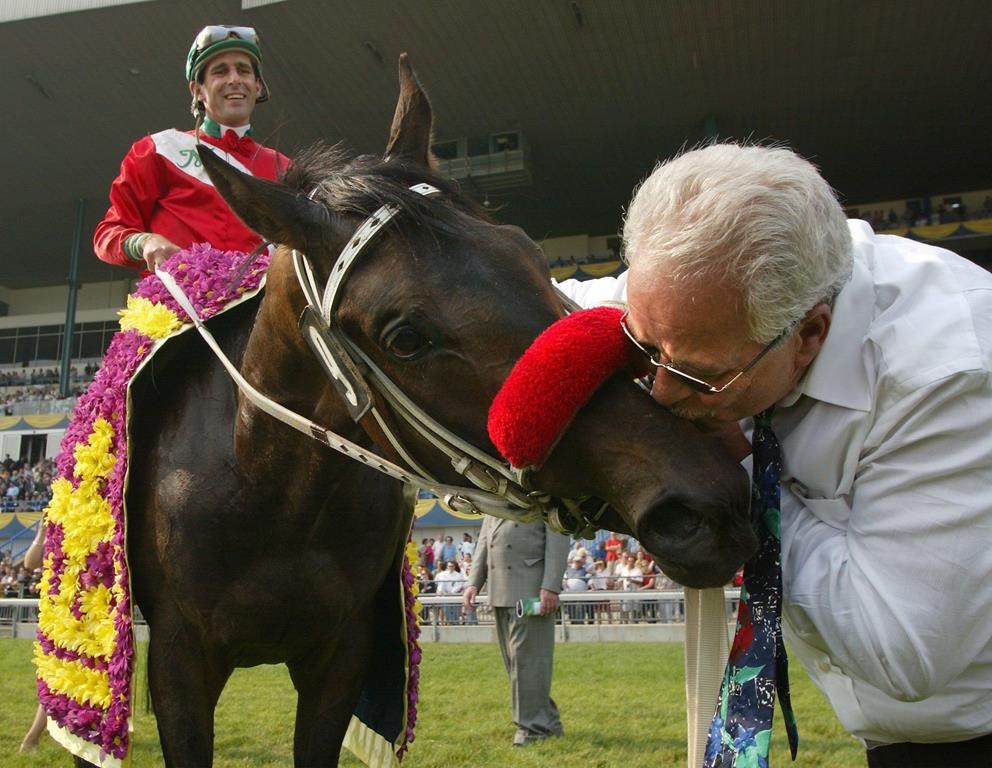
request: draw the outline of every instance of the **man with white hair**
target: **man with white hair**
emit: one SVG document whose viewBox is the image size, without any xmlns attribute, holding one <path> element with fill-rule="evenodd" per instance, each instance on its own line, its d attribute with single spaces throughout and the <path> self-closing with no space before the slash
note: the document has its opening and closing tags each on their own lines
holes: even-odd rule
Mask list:
<svg viewBox="0 0 992 768">
<path fill-rule="evenodd" d="M 623 328 L 652 364 L 648 384 L 655 401 L 718 437 L 741 461 L 751 453 L 752 417 L 766 413 L 781 445 L 781 550 L 784 638 L 848 730 L 866 744 L 869 767 L 992 765 L 992 275 L 949 251 L 894 236 L 876 235 L 864 221 L 846 221 L 836 197 L 814 166 L 787 149 L 717 143 L 660 164 L 636 192 L 627 212 L 623 234 L 628 273 L 619 281 L 564 287 L 586 305 L 627 296 Z"/>
</svg>

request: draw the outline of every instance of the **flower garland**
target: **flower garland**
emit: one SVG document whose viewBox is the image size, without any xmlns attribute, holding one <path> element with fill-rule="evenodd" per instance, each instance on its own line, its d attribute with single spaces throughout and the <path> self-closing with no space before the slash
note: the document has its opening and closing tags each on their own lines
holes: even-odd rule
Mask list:
<svg viewBox="0 0 992 768">
<path fill-rule="evenodd" d="M 419 642 L 421 630 L 419 624 L 422 606 L 418 598 L 420 587 L 414 575 L 414 568 L 419 560 L 416 543 L 408 540 L 402 566 L 402 577 L 404 589 L 404 599 L 407 652 L 407 712 L 405 730 L 396 753 L 398 759 L 402 759 L 415 737 L 414 731 L 417 718 L 417 707 L 419 699 L 419 680 L 422 651 Z"/>
<path fill-rule="evenodd" d="M 127 388 L 140 367 L 167 338 L 192 327 L 186 314 L 154 275 L 142 279 L 119 314 L 121 330 L 114 335 L 97 375 L 78 402 L 56 460 L 59 478 L 53 483 L 53 497 L 45 513 L 46 537 L 35 660 L 40 700 L 49 717 L 52 735 L 72 752 L 98 765 L 117 768 L 129 755 L 130 743 L 134 642 L 125 533 L 124 489 L 127 472 Z M 262 287 L 269 254 L 257 258 L 238 285 L 232 286 L 245 261 L 244 253 L 217 251 L 206 245 L 195 245 L 167 260 L 162 268 L 172 274 L 203 320 L 210 318 L 236 302 L 251 297 Z M 409 542 L 401 565 L 407 662 L 405 726 L 393 746 L 397 760 L 401 760 L 415 736 L 421 659 L 418 588 L 413 570 L 417 560 L 416 544 Z"/>
<path fill-rule="evenodd" d="M 53 484 L 53 496 L 45 513 L 46 536 L 35 656 L 39 698 L 49 717 L 52 735 L 72 752 L 100 765 L 117 766 L 129 754 L 134 646 L 123 503 L 127 463 L 127 387 L 138 369 L 163 340 L 191 325 L 187 316 L 154 275 L 141 280 L 120 316 L 121 330 L 114 335 L 97 375 L 78 402 L 56 460 L 58 478 Z M 244 265 L 245 253 L 222 252 L 205 245 L 195 245 L 167 260 L 162 267 L 176 278 L 203 319 L 210 318 L 230 304 L 253 295 L 262 286 L 269 254 L 260 254 L 237 285 L 232 285 Z"/>
</svg>

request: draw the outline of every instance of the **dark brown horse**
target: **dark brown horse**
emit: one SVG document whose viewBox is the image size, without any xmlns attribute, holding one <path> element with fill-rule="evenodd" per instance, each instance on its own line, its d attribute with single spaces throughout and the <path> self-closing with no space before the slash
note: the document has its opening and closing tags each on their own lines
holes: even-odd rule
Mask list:
<svg viewBox="0 0 992 768">
<path fill-rule="evenodd" d="M 200 338 L 188 333 L 162 350 L 135 386 L 135 399 L 153 404 L 134 414 L 128 504 L 134 597 L 150 627 L 149 682 L 166 763 L 176 767 L 212 763 L 214 706 L 235 667 L 285 662 L 299 695 L 294 746 L 297 765 L 334 765 L 375 653 L 385 584 L 402 557 L 413 514 L 400 482 L 321 445 L 267 415 L 243 396 Z M 343 280 L 333 319 L 345 338 L 411 399 L 464 441 L 495 454 L 486 433 L 487 408 L 513 364 L 540 332 L 564 314 L 541 252 L 518 228 L 496 225 L 431 171 L 430 159 L 431 107 L 403 58 L 401 62 L 401 93 L 384 158 L 357 158 L 346 164 L 329 152 L 300 159 L 282 184 L 245 177 L 205 151 L 203 159 L 219 191 L 250 226 L 281 247 L 270 264 L 264 296 L 210 321 L 213 333 L 248 381 L 271 398 L 346 437 L 398 461 L 398 453 L 377 428 L 358 425 L 297 327 L 306 302 L 292 264 L 292 248 L 304 253 L 322 286 L 357 227 L 385 203 L 399 212 Z M 658 407 L 628 379 L 612 378 L 580 413 L 545 465 L 531 479 L 536 488 L 558 498 L 603 498 L 616 512 L 603 525 L 635 534 L 674 578 L 693 586 L 724 584 L 754 546 L 748 518 L 746 477 L 696 430 Z M 464 484 L 448 459 L 394 414 L 389 417 L 409 454 L 440 482 Z M 441 192 L 426 197 L 408 188 L 427 181 Z"/>
</svg>

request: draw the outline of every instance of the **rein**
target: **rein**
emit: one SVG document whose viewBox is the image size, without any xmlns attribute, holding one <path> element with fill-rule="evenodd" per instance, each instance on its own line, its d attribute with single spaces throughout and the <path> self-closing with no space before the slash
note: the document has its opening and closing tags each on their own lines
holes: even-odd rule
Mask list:
<svg viewBox="0 0 992 768">
<path fill-rule="evenodd" d="M 346 404 L 351 418 L 357 423 L 369 417 L 410 469 L 404 468 L 273 401 L 250 384 L 227 357 L 172 276 L 160 269 L 155 272 L 171 295 L 176 299 L 244 395 L 264 412 L 329 447 L 392 478 L 430 490 L 456 512 L 488 515 L 529 523 L 543 517 L 553 529 L 563 533 L 579 533 L 592 529 L 607 509 L 606 503 L 587 513 L 582 502 L 569 500 L 554 504 L 550 496 L 531 488 L 528 468 L 518 469 L 459 438 L 414 403 L 369 357 L 346 337 L 334 320 L 340 289 L 349 271 L 369 243 L 401 211 L 397 206 L 386 204 L 379 208 L 356 230 L 335 263 L 322 292 L 318 288 L 308 257 L 293 248 L 292 263 L 307 304 L 300 318 L 300 331 Z M 454 470 L 473 486 L 454 486 L 439 482 L 415 460 L 376 405 L 372 388 L 399 418 L 448 458 Z M 411 191 L 426 196 L 440 193 L 435 187 L 424 183 L 409 187 Z"/>
</svg>

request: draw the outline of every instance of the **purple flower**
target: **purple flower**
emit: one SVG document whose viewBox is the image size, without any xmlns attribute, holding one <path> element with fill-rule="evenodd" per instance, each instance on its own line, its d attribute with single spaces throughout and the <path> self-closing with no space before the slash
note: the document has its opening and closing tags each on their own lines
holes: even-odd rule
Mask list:
<svg viewBox="0 0 992 768">
<path fill-rule="evenodd" d="M 99 491 L 109 501 L 115 525 L 113 535 L 86 558 L 86 569 L 78 579 L 83 590 L 101 584 L 110 588 L 116 583 L 122 593 L 109 601 L 114 615 L 115 648 L 110 658 L 93 658 L 59 646 L 57 639 L 38 633 L 39 646 L 44 654 L 75 661 L 90 668 L 107 671 L 112 700 L 108 709 L 83 704 L 50 690 L 42 679 L 38 681 L 38 696 L 50 716 L 60 725 L 118 759 L 126 757 L 129 747 L 127 723 L 131 710 L 134 646 L 122 503 L 127 466 L 127 437 L 126 388 L 138 367 L 154 348 L 154 342 L 133 328 L 115 334 L 105 354 L 102 365 L 84 395 L 80 397 L 56 459 L 57 473 L 77 487 L 81 478 L 75 477 L 75 446 L 87 443 L 97 418 L 103 418 L 111 425 L 114 435 L 112 449 L 117 459 L 113 470 Z M 227 304 L 259 286 L 269 263 L 268 252 L 259 256 L 236 286 L 246 254 L 218 251 L 203 243 L 172 256 L 164 266 L 184 289 L 201 318 L 217 314 Z M 53 581 L 49 593 L 59 594 L 59 580 L 67 561 L 63 549 L 64 532 L 59 524 L 47 523 L 45 552 L 52 555 Z M 165 306 L 184 319 L 185 315 L 157 277 L 151 276 L 140 281 L 134 294 Z M 78 594 L 69 607 L 75 617 L 82 618 Z"/>
<path fill-rule="evenodd" d="M 397 758 L 402 759 L 415 737 L 415 726 L 417 718 L 417 705 L 419 698 L 419 667 L 422 657 L 422 653 L 419 643 L 420 628 L 418 622 L 419 618 L 415 609 L 416 597 L 412 588 L 415 581 L 408 558 L 404 556 L 402 560 L 401 573 L 404 590 L 404 598 L 409 666 L 407 681 L 407 723 L 403 739 L 396 752 Z"/>
</svg>

